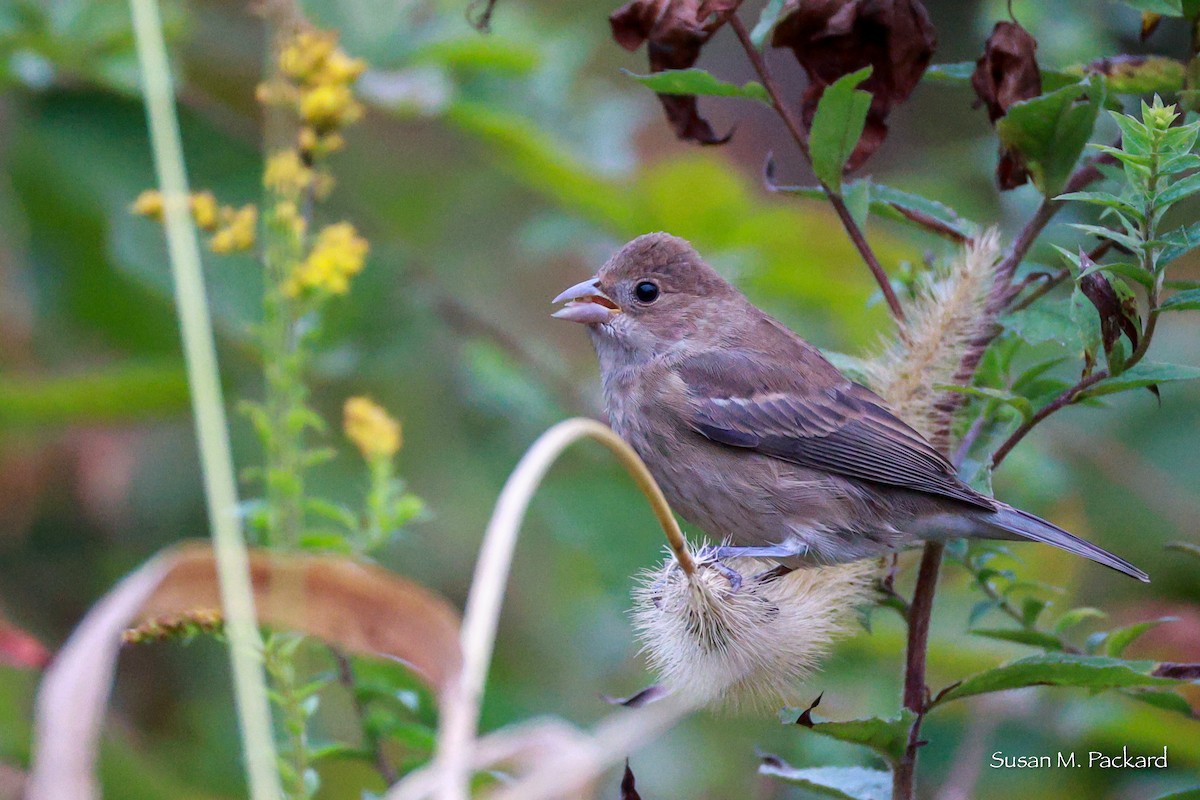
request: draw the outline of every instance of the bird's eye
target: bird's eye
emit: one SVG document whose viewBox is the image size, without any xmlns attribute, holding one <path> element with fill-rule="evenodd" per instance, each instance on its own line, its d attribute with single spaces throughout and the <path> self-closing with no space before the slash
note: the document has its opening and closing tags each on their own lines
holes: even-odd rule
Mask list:
<svg viewBox="0 0 1200 800">
<path fill-rule="evenodd" d="M 635 295 L 638 301 L 649 304 L 653 302 L 659 297 L 660 292 L 659 288 L 655 283 L 648 281 L 644 281 L 637 284 L 635 288 Z"/>
</svg>

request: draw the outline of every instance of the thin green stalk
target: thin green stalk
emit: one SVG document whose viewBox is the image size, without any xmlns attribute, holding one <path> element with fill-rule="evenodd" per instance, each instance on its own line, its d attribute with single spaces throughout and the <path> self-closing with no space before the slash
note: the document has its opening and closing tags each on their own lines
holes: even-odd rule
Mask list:
<svg viewBox="0 0 1200 800">
<path fill-rule="evenodd" d="M 216 358 L 215 346 L 202 275 L 199 247 L 188 209 L 187 184 L 168 59 L 156 0 L 130 0 L 156 172 L 164 199 L 165 227 L 183 343 L 227 635 L 235 695 L 249 789 L 252 800 L 277 800 L 281 797 L 262 660 L 262 646 L 257 627 L 246 550 L 237 509 L 236 486 Z"/>
</svg>

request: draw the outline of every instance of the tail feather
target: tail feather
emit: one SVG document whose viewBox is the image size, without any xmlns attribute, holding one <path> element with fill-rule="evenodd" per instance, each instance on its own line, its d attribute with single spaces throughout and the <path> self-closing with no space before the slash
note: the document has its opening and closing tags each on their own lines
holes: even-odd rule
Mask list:
<svg viewBox="0 0 1200 800">
<path fill-rule="evenodd" d="M 995 513 L 981 513 L 977 518 L 989 526 L 1011 535 L 1003 538 L 1021 538 L 1052 545 L 1066 551 L 1089 559 L 1143 582 L 1150 582 L 1147 574 L 1123 559 L 1052 524 L 1032 514 L 1001 504 Z"/>
</svg>

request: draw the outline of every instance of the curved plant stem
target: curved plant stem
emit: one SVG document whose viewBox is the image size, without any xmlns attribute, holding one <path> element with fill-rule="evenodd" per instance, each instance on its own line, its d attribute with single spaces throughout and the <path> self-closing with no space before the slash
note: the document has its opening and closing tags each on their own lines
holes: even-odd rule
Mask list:
<svg viewBox="0 0 1200 800">
<path fill-rule="evenodd" d="M 188 208 L 188 190 L 169 67 L 156 0 L 130 0 L 155 164 L 164 201 L 165 226 L 191 395 L 203 477 L 219 579 L 243 749 L 251 797 L 255 800 L 278 800 L 281 796 L 262 661 L 262 645 L 256 622 L 246 549 L 237 508 L 237 493 L 211 325 L 203 281 L 199 249 Z"/>
<path fill-rule="evenodd" d="M 595 439 L 614 453 L 650 502 L 680 566 L 690 576 L 697 568 L 667 501 L 638 455 L 608 427 L 591 419 L 577 418 L 559 423 L 541 435 L 521 459 L 502 490 L 486 530 L 467 601 L 462 630 L 463 667 L 456 685 L 448 691 L 441 714 L 435 767 L 438 771 L 444 800 L 468 800 L 469 782 L 484 686 L 493 651 L 498 620 L 519 531 L 529 503 L 550 467 L 570 444 L 584 438 Z"/>
<path fill-rule="evenodd" d="M 812 166 L 807 136 L 800 124 L 782 100 L 782 94 L 760 51 L 753 45 L 748 31 L 738 15 L 734 13 L 729 17 L 729 22 L 767 91 L 772 105 L 798 146 L 805 160 Z M 871 248 L 861 228 L 854 219 L 841 196 L 819 180 L 821 186 L 850 238 L 874 277 L 894 318 L 903 322 L 905 317 L 904 310 L 881 264 Z"/>
</svg>

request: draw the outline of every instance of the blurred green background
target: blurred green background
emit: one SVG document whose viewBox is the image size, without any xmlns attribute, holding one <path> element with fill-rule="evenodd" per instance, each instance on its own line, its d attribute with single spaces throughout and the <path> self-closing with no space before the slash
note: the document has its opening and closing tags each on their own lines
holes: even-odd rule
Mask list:
<svg viewBox="0 0 1200 800">
<path fill-rule="evenodd" d="M 488 38 L 468 27 L 463 0 L 322 0 L 303 4 L 315 23 L 340 29 L 344 48 L 372 65 L 361 86 L 371 108 L 333 163 L 339 182 L 324 214 L 354 220 L 373 248 L 349 298 L 335 303 L 314 376 L 314 406 L 334 422 L 347 395 L 368 393 L 405 424 L 401 470 L 431 512 L 381 559 L 462 604 L 483 527 L 506 474 L 539 431 L 570 414 L 599 414 L 596 368 L 583 331 L 549 319 L 550 297 L 594 270 L 625 239 L 658 229 L 684 236 L 759 303 L 823 348 L 866 355 L 890 325 L 863 267 L 825 205 L 766 195 L 758 180 L 765 154 L 773 151 L 785 183 L 805 180 L 794 151 L 767 107 L 734 100 L 702 100 L 719 132 L 738 126 L 730 146 L 700 150 L 674 141 L 652 96 L 619 70 L 645 71 L 644 54 L 625 53 L 608 39 L 609 4 L 569 0 L 501 0 Z M 153 179 L 125 4 L 111 0 L 2 0 L 0 21 L 0 610 L 53 648 L 115 580 L 167 544 L 207 531 L 161 229 L 127 213 L 129 204 Z M 1146 587 L 1049 548 L 1019 547 L 1021 575 L 1066 586 L 1055 606 L 1096 605 L 1120 622 L 1174 614 L 1180 620 L 1149 632 L 1128 655 L 1176 661 L 1200 661 L 1200 565 L 1161 549 L 1170 540 L 1196 541 L 1200 507 L 1200 386 L 1173 383 L 1158 403 L 1144 392 L 1105 408 L 1068 409 L 1027 439 L 996 477 L 996 492 L 1144 566 L 1155 581 Z M 582 446 L 555 469 L 534 505 L 520 545 L 485 705 L 485 729 L 546 713 L 585 723 L 609 713 L 599 694 L 628 694 L 648 682 L 625 616 L 632 575 L 656 561 L 663 543 L 644 501 L 601 449 Z M 929 793 L 949 777 L 978 799 L 1019 796 L 1145 798 L 1193 784 L 1200 773 L 1200 728 L 1178 715 L 1116 697 L 1029 690 L 949 706 L 928 721 L 922 762 Z M 123 655 L 102 770 L 110 798 L 236 797 L 242 787 L 226 661 L 218 644 L 136 648 Z M 190 181 L 234 205 L 258 200 L 262 118 L 253 98 L 265 54 L 264 27 L 245 3 L 199 0 L 165 6 L 176 60 Z M 946 201 L 970 218 L 1014 231 L 1038 201 L 1032 186 L 999 197 L 992 181 L 995 138 L 969 90 L 924 85 L 892 118 L 890 139 L 865 169 L 880 181 Z M 758 717 L 698 715 L 631 759 L 647 800 L 798 797 L 755 776 L 758 751 L 775 752 L 797 765 L 872 763 L 869 754 Z M 1013 3 L 1014 13 L 1040 39 L 1039 60 L 1051 68 L 1122 52 L 1184 53 L 1188 32 L 1169 20 L 1147 45 L 1137 42 L 1138 13 L 1117 3 Z M 830 719 L 895 712 L 904 638 L 895 618 L 878 613 L 873 628 L 844 642 L 810 687 Z M 209 257 L 207 265 L 228 399 L 261 395 L 250 329 L 259 307 L 260 270 L 250 257 Z M 948 566 L 935 615 L 930 672 L 935 687 L 1029 650 L 965 635 L 973 594 L 961 569 Z M 989 754 L 1162 748 L 1171 746 L 1169 771 L 991 770 Z M 935 62 L 974 60 L 1004 3 L 929 1 L 940 42 Z M 26 764 L 35 673 L 0 667 L 0 764 Z M 874 219 L 868 232 L 886 265 L 944 252 L 943 243 Z M 324 495 L 356 499 L 366 480 L 353 448 L 333 435 L 341 454 L 312 479 Z M 1158 335 L 1156 360 L 1200 362 L 1200 317 L 1174 314 Z M 728 29 L 706 51 L 700 65 L 739 83 L 752 75 Z M 257 463 L 257 443 L 244 418 L 233 417 L 238 465 Z M 803 89 L 792 61 L 773 55 L 790 94 Z M 336 703 L 319 721 L 327 731 L 344 731 Z M 1174 277 L 1200 278 L 1200 260 L 1183 260 Z M 335 773 L 327 774 L 321 797 L 344 797 Z M 1076 242 L 1060 223 L 1048 238 Z"/>
</svg>

